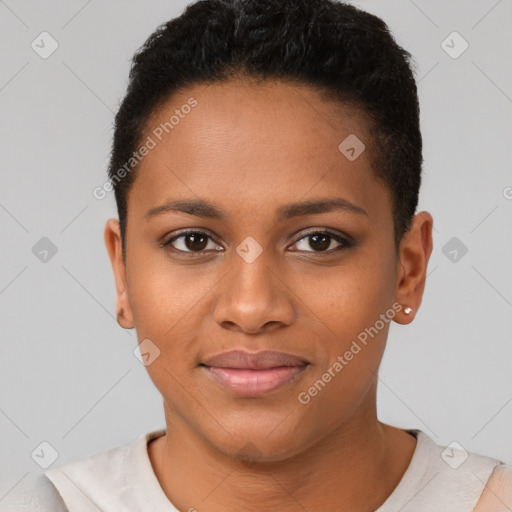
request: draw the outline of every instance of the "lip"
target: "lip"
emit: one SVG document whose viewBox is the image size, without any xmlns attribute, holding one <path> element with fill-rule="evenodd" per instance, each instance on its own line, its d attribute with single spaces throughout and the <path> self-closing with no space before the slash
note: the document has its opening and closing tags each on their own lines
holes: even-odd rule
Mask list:
<svg viewBox="0 0 512 512">
<path fill-rule="evenodd" d="M 242 350 L 236 350 L 220 354 L 209 358 L 200 364 L 212 379 L 237 396 L 260 396 L 280 388 L 291 382 L 300 376 L 309 365 L 309 362 L 297 356 L 287 353 L 272 351 L 265 351 L 252 353 Z"/>
</svg>

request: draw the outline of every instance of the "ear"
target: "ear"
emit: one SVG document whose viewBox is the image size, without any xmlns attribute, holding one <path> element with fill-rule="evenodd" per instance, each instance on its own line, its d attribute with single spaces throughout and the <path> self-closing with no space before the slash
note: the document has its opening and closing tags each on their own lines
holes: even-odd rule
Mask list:
<svg viewBox="0 0 512 512">
<path fill-rule="evenodd" d="M 125 329 L 130 329 L 134 327 L 133 315 L 128 295 L 125 266 L 122 255 L 122 247 L 119 220 L 112 218 L 107 221 L 105 226 L 104 235 L 105 244 L 107 249 L 112 266 L 114 274 L 116 289 L 116 297 L 117 319 L 118 323 Z"/>
<path fill-rule="evenodd" d="M 402 305 L 402 309 L 395 315 L 394 319 L 397 323 L 406 324 L 412 322 L 420 306 L 425 286 L 427 267 L 433 246 L 432 235 L 433 217 L 426 211 L 416 214 L 412 221 L 411 228 L 404 235 L 400 243 L 397 273 L 396 301 Z M 409 314 L 403 312 L 408 306 L 413 310 Z"/>
</svg>

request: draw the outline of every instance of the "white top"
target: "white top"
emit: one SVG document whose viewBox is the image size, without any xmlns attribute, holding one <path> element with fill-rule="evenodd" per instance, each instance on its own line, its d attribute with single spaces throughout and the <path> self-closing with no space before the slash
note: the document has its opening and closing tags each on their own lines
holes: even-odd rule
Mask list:
<svg viewBox="0 0 512 512">
<path fill-rule="evenodd" d="M 139 436 L 133 443 L 91 455 L 48 470 L 44 473 L 53 485 L 47 480 L 38 493 L 25 508 L 5 508 L 5 512 L 114 512 L 150 511 L 155 512 L 178 512 L 162 490 L 151 465 L 147 449 L 147 442 L 164 434 L 166 430 L 158 430 Z M 499 460 L 463 451 L 457 448 L 439 446 L 422 430 L 410 429 L 406 431 L 417 437 L 417 444 L 409 465 L 397 487 L 376 512 L 431 512 L 435 510 L 446 512 L 472 512 L 493 472 L 500 477 L 500 484 L 507 487 L 505 499 L 509 499 L 512 494 L 512 466 L 504 464 Z M 493 488 L 494 492 L 486 491 L 495 497 L 497 491 Z M 502 473 L 507 478 L 501 479 Z"/>
</svg>

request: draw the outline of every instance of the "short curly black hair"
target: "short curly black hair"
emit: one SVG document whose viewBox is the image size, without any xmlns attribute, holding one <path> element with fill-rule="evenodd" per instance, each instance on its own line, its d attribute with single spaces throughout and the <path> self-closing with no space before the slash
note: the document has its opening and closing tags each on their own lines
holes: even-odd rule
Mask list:
<svg viewBox="0 0 512 512">
<path fill-rule="evenodd" d="M 358 107 L 371 121 L 368 128 L 372 136 L 370 154 L 374 175 L 388 187 L 392 195 L 395 245 L 396 250 L 404 233 L 409 229 L 417 206 L 421 180 L 422 150 L 417 89 L 413 73 L 413 63 L 411 54 L 398 45 L 384 21 L 349 4 L 331 0 L 199 0 L 189 5 L 181 15 L 160 25 L 135 54 L 132 60 L 127 91 L 115 118 L 114 134 L 108 172 L 110 183 L 114 188 L 120 224 L 123 258 L 126 249 L 127 197 L 135 178 L 137 165 L 121 179 L 118 171 L 126 165 L 141 142 L 147 120 L 173 93 L 196 84 L 217 82 L 247 75 L 259 80 L 283 80 L 311 86 L 331 99 Z"/>
</svg>

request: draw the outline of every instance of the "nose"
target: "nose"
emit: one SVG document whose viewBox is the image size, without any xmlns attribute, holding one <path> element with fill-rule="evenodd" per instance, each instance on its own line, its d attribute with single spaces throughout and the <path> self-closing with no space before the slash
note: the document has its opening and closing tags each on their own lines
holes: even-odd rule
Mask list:
<svg viewBox="0 0 512 512">
<path fill-rule="evenodd" d="M 255 261 L 249 263 L 236 255 L 228 274 L 219 284 L 213 312 L 214 319 L 222 328 L 254 334 L 271 332 L 281 327 L 289 325 L 294 321 L 295 309 L 293 303 L 293 293 L 277 269 L 273 268 L 269 258 L 265 257 L 263 252 Z"/>
</svg>

